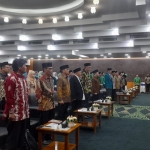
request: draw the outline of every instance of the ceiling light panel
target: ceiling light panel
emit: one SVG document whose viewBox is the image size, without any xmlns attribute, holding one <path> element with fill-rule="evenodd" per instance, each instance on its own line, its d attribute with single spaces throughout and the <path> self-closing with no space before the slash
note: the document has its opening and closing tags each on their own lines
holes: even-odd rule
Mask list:
<svg viewBox="0 0 150 150">
<path fill-rule="evenodd" d="M 53 23 L 56 24 L 57 22 L 57 18 L 53 18 Z"/>
<path fill-rule="evenodd" d="M 82 19 L 83 18 L 83 14 L 82 13 L 78 13 L 78 19 Z"/>
<path fill-rule="evenodd" d="M 65 22 L 69 22 L 70 18 L 69 20 L 69 16 L 65 16 L 65 20 L 64 18 Z"/>
<path fill-rule="evenodd" d="M 99 0 L 93 0 L 93 4 L 96 5 L 100 4 L 99 3 Z"/>
<path fill-rule="evenodd" d="M 94 14 L 96 13 L 96 7 L 91 7 L 91 13 Z"/>
<path fill-rule="evenodd" d="M 22 23 L 25 24 L 27 24 L 27 19 L 22 19 Z"/>
<path fill-rule="evenodd" d="M 52 34 L 52 39 L 55 40 L 61 40 L 62 39 L 60 35 L 56 34 Z"/>
<path fill-rule="evenodd" d="M 48 45 L 47 48 L 49 50 L 56 50 L 55 47 L 55 45 Z"/>
<path fill-rule="evenodd" d="M 4 22 L 8 23 L 9 22 L 9 18 L 8 17 L 4 17 Z"/>
<path fill-rule="evenodd" d="M 43 24 L 43 19 L 39 19 L 38 22 L 39 24 Z"/>
<path fill-rule="evenodd" d="M 26 49 L 26 47 L 24 46 L 20 45 L 16 48 L 20 51 L 25 51 Z"/>
<path fill-rule="evenodd" d="M 19 38 L 20 41 L 29 41 L 29 39 L 30 41 L 29 36 L 25 35 L 20 35 Z"/>
</svg>

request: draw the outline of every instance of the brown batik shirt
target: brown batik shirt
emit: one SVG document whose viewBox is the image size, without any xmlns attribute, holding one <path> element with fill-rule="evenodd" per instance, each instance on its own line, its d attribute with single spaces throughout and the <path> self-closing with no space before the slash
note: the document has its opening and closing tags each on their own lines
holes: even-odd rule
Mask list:
<svg viewBox="0 0 150 150">
<path fill-rule="evenodd" d="M 44 73 L 44 75 L 40 77 L 37 83 L 36 95 L 38 102 L 39 110 L 45 111 L 50 110 L 54 108 L 55 108 L 54 101 L 54 82 L 52 77 L 47 77 Z"/>
<path fill-rule="evenodd" d="M 58 102 L 63 101 L 64 103 L 71 102 L 71 98 L 70 85 L 69 81 L 67 77 L 68 76 L 62 75 L 61 75 L 58 80 L 57 83 L 57 90 L 58 98 Z"/>
</svg>

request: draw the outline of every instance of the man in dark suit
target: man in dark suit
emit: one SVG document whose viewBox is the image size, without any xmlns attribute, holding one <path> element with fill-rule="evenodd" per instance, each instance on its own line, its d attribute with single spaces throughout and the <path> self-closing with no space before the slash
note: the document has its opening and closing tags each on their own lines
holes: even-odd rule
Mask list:
<svg viewBox="0 0 150 150">
<path fill-rule="evenodd" d="M 80 81 L 81 75 L 81 68 L 78 68 L 74 70 L 74 76 L 71 77 L 70 80 L 71 98 L 72 102 L 72 107 L 73 111 L 78 109 L 81 108 L 82 108 L 82 100 L 85 100 L 85 98 L 82 86 Z"/>
</svg>

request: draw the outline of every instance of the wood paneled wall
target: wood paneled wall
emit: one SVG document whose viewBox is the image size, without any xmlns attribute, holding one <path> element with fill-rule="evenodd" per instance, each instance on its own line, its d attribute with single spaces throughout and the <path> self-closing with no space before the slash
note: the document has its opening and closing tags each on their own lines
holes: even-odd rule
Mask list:
<svg viewBox="0 0 150 150">
<path fill-rule="evenodd" d="M 42 70 L 42 63 L 47 62 L 52 62 L 53 64 L 53 71 L 58 72 L 59 72 L 59 67 L 62 65 L 68 64 L 70 67 L 70 69 L 74 69 L 78 67 L 84 68 L 84 63 L 90 62 L 92 65 L 91 64 L 92 69 L 91 71 L 95 69 L 99 69 L 99 71 L 104 72 L 106 72 L 108 67 L 110 67 L 114 70 L 116 70 L 120 72 L 123 71 L 127 73 L 128 75 L 127 79 L 129 82 L 133 82 L 133 80 L 136 74 L 138 74 L 141 78 L 143 81 L 145 76 L 148 73 L 150 73 L 150 59 L 99 59 L 95 60 L 91 59 L 81 60 L 69 59 L 67 60 L 31 60 L 31 66 L 33 65 L 33 70 L 38 71 Z M 132 86 L 132 83 L 129 83 L 128 87 Z M 32 70 L 32 67 L 30 67 L 31 68 Z"/>
</svg>

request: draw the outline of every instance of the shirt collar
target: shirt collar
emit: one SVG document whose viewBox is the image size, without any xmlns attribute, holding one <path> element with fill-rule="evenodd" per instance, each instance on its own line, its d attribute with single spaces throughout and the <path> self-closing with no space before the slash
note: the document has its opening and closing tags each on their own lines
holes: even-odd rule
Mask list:
<svg viewBox="0 0 150 150">
<path fill-rule="evenodd" d="M 18 73 L 14 73 L 17 77 L 24 78 L 24 76 Z"/>
</svg>

